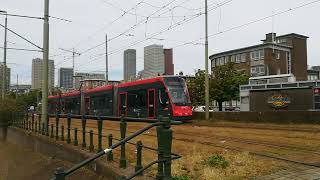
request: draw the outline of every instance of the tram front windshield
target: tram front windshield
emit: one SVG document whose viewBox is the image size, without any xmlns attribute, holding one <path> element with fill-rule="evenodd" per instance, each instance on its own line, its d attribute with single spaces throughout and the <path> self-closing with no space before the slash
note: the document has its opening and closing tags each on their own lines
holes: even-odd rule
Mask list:
<svg viewBox="0 0 320 180">
<path fill-rule="evenodd" d="M 173 104 L 180 106 L 186 106 L 191 104 L 188 93 L 186 85 L 185 80 L 179 77 L 164 77 L 164 80 L 169 92 Z"/>
</svg>

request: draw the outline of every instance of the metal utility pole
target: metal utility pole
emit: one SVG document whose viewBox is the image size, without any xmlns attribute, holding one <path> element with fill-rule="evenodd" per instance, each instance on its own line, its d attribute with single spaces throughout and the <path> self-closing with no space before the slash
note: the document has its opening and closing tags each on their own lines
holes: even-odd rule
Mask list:
<svg viewBox="0 0 320 180">
<path fill-rule="evenodd" d="M 71 52 L 72 54 L 72 61 L 73 59 L 72 63 L 73 62 L 72 66 L 73 70 L 73 76 L 75 76 L 75 57 L 76 55 L 79 56 L 82 54 L 80 53 L 75 52 L 75 51 L 74 47 L 72 50 L 62 49 L 64 48 L 59 48 L 59 49 L 67 52 Z M 73 80 L 73 88 L 75 88 L 75 80 Z"/>
<path fill-rule="evenodd" d="M 207 0 L 205 0 L 205 119 L 208 120 L 209 120 L 209 80 L 208 63 L 208 9 Z"/>
<path fill-rule="evenodd" d="M 19 78 L 17 73 L 17 78 L 16 91 L 16 101 L 18 99 L 18 95 L 19 83 Z"/>
<path fill-rule="evenodd" d="M 108 83 L 108 37 L 106 33 L 106 83 Z"/>
<path fill-rule="evenodd" d="M 6 94 L 7 86 L 7 68 L 6 64 L 7 50 L 7 12 L 5 11 L 0 11 L 1 12 L 5 13 L 6 14 L 5 19 L 5 32 L 4 43 L 4 47 L 3 64 L 3 69 L 2 86 L 2 99 L 4 99 Z"/>
<path fill-rule="evenodd" d="M 47 121 L 48 115 L 48 73 L 49 69 L 48 65 L 49 59 L 49 0 L 44 0 L 44 16 L 43 35 L 43 74 L 42 93 L 42 113 L 41 120 L 45 125 L 46 132 L 48 132 L 47 126 L 48 127 Z"/>
</svg>

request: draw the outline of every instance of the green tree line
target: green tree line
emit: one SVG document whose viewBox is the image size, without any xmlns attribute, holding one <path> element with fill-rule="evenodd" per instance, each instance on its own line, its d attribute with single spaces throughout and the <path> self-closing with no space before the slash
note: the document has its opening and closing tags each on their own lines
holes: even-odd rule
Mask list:
<svg viewBox="0 0 320 180">
<path fill-rule="evenodd" d="M 214 101 L 218 102 L 219 107 L 219 111 L 222 111 L 222 106 L 223 102 L 227 102 L 233 100 L 239 100 L 239 86 L 247 83 L 249 78 L 244 72 L 235 70 L 234 63 L 230 62 L 224 65 L 216 67 L 212 75 L 209 82 L 210 86 L 209 90 L 210 98 L 210 102 Z M 195 77 L 188 82 L 188 88 L 192 104 L 194 106 L 205 105 L 205 70 L 199 70 L 195 73 Z"/>
</svg>

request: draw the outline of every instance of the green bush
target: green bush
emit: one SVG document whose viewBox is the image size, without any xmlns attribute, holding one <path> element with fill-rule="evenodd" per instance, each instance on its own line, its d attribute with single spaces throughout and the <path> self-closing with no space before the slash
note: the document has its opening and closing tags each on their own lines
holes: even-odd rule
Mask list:
<svg viewBox="0 0 320 180">
<path fill-rule="evenodd" d="M 229 163 L 224 157 L 218 154 L 214 154 L 216 155 L 213 155 L 210 157 L 209 158 L 206 162 L 208 166 L 209 165 L 211 167 L 224 168 L 228 167 Z"/>
<path fill-rule="evenodd" d="M 0 100 L 0 123 L 6 123 L 10 121 L 12 116 L 12 113 L 22 112 L 23 109 L 22 106 L 17 103 L 16 100 L 10 99 L 2 99 L 4 100 Z"/>
<path fill-rule="evenodd" d="M 187 176 L 183 175 L 181 176 L 176 176 L 172 177 L 172 180 L 189 180 L 191 179 Z"/>
</svg>

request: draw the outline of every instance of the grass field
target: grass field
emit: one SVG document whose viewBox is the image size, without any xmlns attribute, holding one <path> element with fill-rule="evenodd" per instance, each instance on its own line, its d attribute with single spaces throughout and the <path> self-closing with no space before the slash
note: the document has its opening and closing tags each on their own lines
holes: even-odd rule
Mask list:
<svg viewBox="0 0 320 180">
<path fill-rule="evenodd" d="M 253 124 L 249 125 L 240 123 L 234 124 L 218 124 L 218 126 L 208 126 L 196 125 L 191 123 L 172 127 L 174 136 L 173 145 L 173 152 L 182 155 L 181 159 L 173 162 L 173 174 L 181 178 L 190 179 L 248 179 L 278 171 L 295 165 L 286 162 L 264 157 L 253 155 L 250 153 L 256 153 L 265 155 L 274 156 L 307 163 L 320 163 L 320 153 L 316 151 L 320 148 L 320 138 L 319 134 L 320 126 L 301 125 L 297 126 L 292 125 L 288 126 L 280 125 L 258 125 Z M 152 129 L 132 141 L 134 143 L 140 140 L 147 146 L 157 148 L 156 130 Z M 111 134 L 116 138 L 120 138 L 119 127 L 119 122 L 104 121 L 103 126 L 103 135 Z M 143 164 L 156 160 L 157 156 L 156 152 L 144 149 L 143 154 Z M 135 145 L 127 145 L 127 150 L 126 155 L 129 163 L 134 166 L 135 162 Z M 128 123 L 127 135 L 128 135 L 146 126 L 144 123 Z M 87 120 L 87 131 L 92 130 L 97 134 L 97 124 L 95 120 Z M 81 120 L 73 120 L 71 127 L 81 129 Z M 81 131 L 78 134 L 79 146 L 81 146 L 82 138 Z M 114 155 L 116 161 L 119 157 L 119 150 L 115 150 Z M 107 147 L 107 138 L 103 137 L 103 148 Z M 308 130 L 312 129 L 312 131 L 293 131 L 292 128 L 295 128 Z M 156 172 L 156 165 L 148 173 L 154 175 Z M 61 118 L 60 122 L 66 127 L 66 120 Z M 95 148 L 97 146 L 97 135 L 94 139 Z M 87 147 L 89 143 L 89 135 L 86 136 Z M 219 166 L 220 163 L 225 163 L 225 166 Z M 50 123 L 55 124 L 53 118 Z M 73 131 L 71 134 L 73 140 Z M 209 161 L 213 160 L 213 164 Z M 291 128 L 290 130 L 285 128 Z"/>
</svg>

